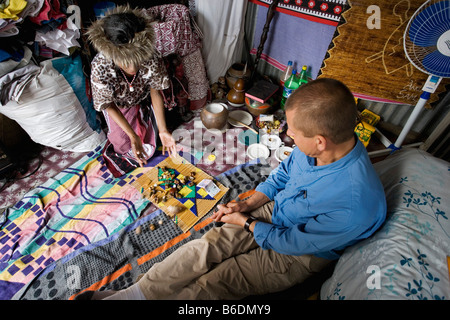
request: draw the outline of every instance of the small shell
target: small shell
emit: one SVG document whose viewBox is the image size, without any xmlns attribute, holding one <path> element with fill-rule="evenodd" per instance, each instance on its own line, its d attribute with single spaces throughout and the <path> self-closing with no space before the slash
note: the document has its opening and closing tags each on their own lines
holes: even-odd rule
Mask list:
<svg viewBox="0 0 450 320">
<path fill-rule="evenodd" d="M 154 229 L 155 231 L 156 227 L 154 224 L 150 224 L 149 227 L 149 229 L 153 231 Z"/>
<path fill-rule="evenodd" d="M 135 229 L 135 233 L 138 235 L 140 235 L 142 230 L 141 227 L 142 226 L 139 226 Z"/>
<path fill-rule="evenodd" d="M 167 207 L 167 212 L 170 217 L 172 217 L 176 215 L 178 213 L 184 210 L 185 208 L 181 206 L 175 205 L 171 205 Z"/>
</svg>

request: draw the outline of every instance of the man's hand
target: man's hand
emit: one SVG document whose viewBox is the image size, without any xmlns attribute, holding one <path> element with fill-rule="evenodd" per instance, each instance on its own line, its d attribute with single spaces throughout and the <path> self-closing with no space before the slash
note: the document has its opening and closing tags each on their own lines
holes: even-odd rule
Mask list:
<svg viewBox="0 0 450 320">
<path fill-rule="evenodd" d="M 260 192 L 256 191 L 252 196 L 243 201 L 234 201 L 230 202 L 225 205 L 218 205 L 215 212 L 213 213 L 211 217 L 214 221 L 235 224 L 243 227 L 249 216 L 244 213 L 250 212 L 260 207 L 266 203 L 270 200 L 266 195 Z M 255 221 L 251 224 L 249 229 L 253 232 L 254 227 L 257 221 Z"/>
<path fill-rule="evenodd" d="M 243 213 L 249 211 L 249 206 L 246 201 L 234 202 L 234 201 L 224 205 L 217 205 L 217 211 L 213 213 L 211 217 L 214 221 L 232 224 L 244 227 L 246 220 L 247 222 L 248 216 Z"/>
<path fill-rule="evenodd" d="M 246 220 L 247 222 L 248 216 L 242 213 L 238 212 L 232 212 L 234 213 L 227 214 L 222 216 L 221 221 L 222 222 L 237 225 L 243 227 L 244 227 Z"/>
<path fill-rule="evenodd" d="M 215 211 L 211 217 L 214 220 L 218 222 L 227 222 L 222 219 L 225 215 L 230 215 L 235 212 L 240 213 L 249 211 L 248 210 L 248 206 L 246 202 L 247 201 L 233 202 L 230 202 L 225 205 L 219 204 L 217 207 L 217 211 Z"/>
</svg>

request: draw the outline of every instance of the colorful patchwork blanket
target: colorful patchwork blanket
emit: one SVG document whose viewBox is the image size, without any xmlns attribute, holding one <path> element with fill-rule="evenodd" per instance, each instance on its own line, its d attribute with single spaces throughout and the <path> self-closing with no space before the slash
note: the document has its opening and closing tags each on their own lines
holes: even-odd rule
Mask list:
<svg viewBox="0 0 450 320">
<path fill-rule="evenodd" d="M 90 153 L 43 184 L 29 192 L 14 206 L 6 210 L 0 218 L 0 299 L 11 299 L 16 293 L 37 276 L 48 266 L 68 254 L 88 245 L 109 237 L 136 220 L 148 204 L 148 200 L 142 198 L 140 194 L 131 184 L 138 175 L 150 168 L 140 168 L 125 176 L 115 179 L 106 168 L 101 155 L 101 145 L 96 150 Z M 159 161 L 156 156 L 154 161 Z"/>
<path fill-rule="evenodd" d="M 144 168 L 138 168 L 123 177 L 115 178 L 106 168 L 99 147 L 40 186 L 27 193 L 24 198 L 0 217 L 0 299 L 73 299 L 77 294 L 86 290 L 122 289 L 127 287 L 155 263 L 163 259 L 181 245 L 186 242 L 199 237 L 214 225 L 207 215 L 189 231 L 185 233 L 162 212 L 141 195 L 140 191 L 131 184 L 166 157 L 158 153 Z M 254 189 L 265 176 L 260 175 L 262 163 L 249 162 L 232 169 L 216 177 L 219 182 L 233 189 L 222 198 L 222 202 L 229 201 Z M 157 226 L 155 230 L 150 230 L 149 225 Z"/>
</svg>

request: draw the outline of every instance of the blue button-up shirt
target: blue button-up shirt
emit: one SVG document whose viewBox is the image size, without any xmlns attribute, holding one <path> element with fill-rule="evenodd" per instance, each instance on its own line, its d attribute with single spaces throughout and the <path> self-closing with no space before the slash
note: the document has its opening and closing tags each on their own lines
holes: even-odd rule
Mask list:
<svg viewBox="0 0 450 320">
<path fill-rule="evenodd" d="M 357 143 L 351 152 L 334 163 L 322 166 L 315 166 L 315 159 L 305 155 L 297 148 L 275 169 L 271 173 L 265 182 L 261 183 L 255 190 L 265 194 L 269 199 L 274 200 L 274 207 L 272 215 L 272 223 L 259 222 L 255 225 L 254 236 L 257 243 L 264 249 L 271 249 L 282 254 L 293 255 L 313 254 L 319 257 L 330 259 L 339 259 L 339 251 L 369 236 L 378 229 L 385 220 L 386 212 L 386 201 L 383 187 L 371 163 L 363 144 L 357 138 Z"/>
</svg>

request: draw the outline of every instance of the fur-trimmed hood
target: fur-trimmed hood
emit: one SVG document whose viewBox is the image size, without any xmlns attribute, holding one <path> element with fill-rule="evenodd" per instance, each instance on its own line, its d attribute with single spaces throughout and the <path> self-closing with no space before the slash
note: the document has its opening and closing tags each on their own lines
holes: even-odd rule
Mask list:
<svg viewBox="0 0 450 320">
<path fill-rule="evenodd" d="M 154 44 L 155 35 L 151 22 L 153 21 L 152 17 L 148 16 L 140 9 L 132 9 L 127 5 L 125 6 L 118 6 L 112 10 L 108 11 L 105 16 L 120 13 L 132 13 L 139 17 L 146 20 L 146 26 L 144 30 L 135 34 L 134 38 L 128 43 L 120 45 L 113 44 L 105 35 L 103 24 L 104 19 L 95 20 L 87 31 L 88 38 L 96 51 L 102 53 L 107 59 L 124 66 L 134 65 L 139 66 L 143 62 L 150 59 L 156 52 Z"/>
</svg>

